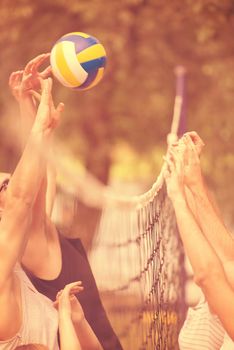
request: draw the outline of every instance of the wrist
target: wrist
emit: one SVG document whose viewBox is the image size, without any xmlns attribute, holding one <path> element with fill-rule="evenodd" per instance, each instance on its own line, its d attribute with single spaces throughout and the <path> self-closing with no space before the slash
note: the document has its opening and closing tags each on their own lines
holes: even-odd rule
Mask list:
<svg viewBox="0 0 234 350">
<path fill-rule="evenodd" d="M 47 139 L 49 139 L 49 135 L 53 136 L 52 135 L 52 133 L 48 132 L 48 128 L 39 121 L 35 120 L 32 126 L 31 130 L 31 134 L 36 135 L 43 137 Z"/>
<path fill-rule="evenodd" d="M 28 140 L 25 144 L 29 143 L 33 146 L 41 149 L 45 149 L 46 148 L 49 152 L 50 147 L 50 143 L 48 135 L 42 130 L 40 126 L 38 126 L 34 125 L 30 132 Z"/>
<path fill-rule="evenodd" d="M 41 139 L 43 136 L 43 131 L 39 125 L 35 125 L 37 124 L 35 122 L 31 129 L 29 137 L 32 139 Z"/>
<path fill-rule="evenodd" d="M 173 204 L 173 206 L 184 205 L 186 205 L 186 198 L 184 193 L 182 192 L 178 192 L 176 195 L 171 198 L 171 200 Z"/>
</svg>

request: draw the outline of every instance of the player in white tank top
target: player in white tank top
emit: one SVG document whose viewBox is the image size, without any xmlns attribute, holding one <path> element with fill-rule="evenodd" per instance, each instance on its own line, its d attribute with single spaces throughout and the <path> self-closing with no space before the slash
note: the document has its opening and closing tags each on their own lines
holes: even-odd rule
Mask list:
<svg viewBox="0 0 234 350">
<path fill-rule="evenodd" d="M 199 156 L 201 150 L 204 144 L 195 132 L 191 132 L 184 135 L 182 139 L 177 143 L 173 144 L 169 150 L 166 160 L 168 167 L 165 172 L 168 194 L 173 204 L 180 234 L 187 254 L 194 272 L 195 281 L 201 288 L 212 312 L 217 315 L 224 329 L 230 336 L 225 335 L 222 350 L 230 349 L 234 349 L 233 341 L 229 338 L 234 338 L 234 324 L 233 320 L 234 312 L 234 283 L 233 279 L 234 271 L 234 241 L 232 236 L 225 226 L 215 206 L 212 202 L 207 194 L 207 188 L 205 187 L 201 172 Z M 199 337 L 201 337 L 202 341 L 199 349 L 207 349 L 205 342 L 209 343 L 211 349 L 215 335 L 215 328 L 212 329 L 214 318 L 208 320 L 208 326 L 203 334 L 204 329 L 200 329 Z M 190 327 L 190 334 L 186 340 L 184 327 L 180 338 L 180 342 L 184 349 L 194 349 L 193 344 L 197 342 L 197 334 Z M 211 334 L 211 338 L 207 337 L 207 331 Z M 184 324 L 186 328 L 190 320 Z M 206 321 L 203 327 L 207 326 Z"/>
<path fill-rule="evenodd" d="M 57 312 L 48 298 L 38 292 L 32 284 L 22 269 L 18 266 L 15 272 L 20 284 L 22 307 L 22 316 L 23 314 L 22 324 L 19 330 L 15 336 L 8 340 L 0 341 L 0 350 L 13 350 L 20 345 L 26 345 L 32 343 L 42 344 L 43 345 L 48 346 L 49 350 L 57 350 L 59 349 L 57 341 L 58 321 L 58 317 Z"/>
<path fill-rule="evenodd" d="M 183 325 L 179 335 L 179 344 L 180 350 L 219 350 L 223 343 L 224 337 L 225 332 L 221 323 L 217 316 L 211 313 L 208 305 L 203 296 L 199 303 L 194 307 L 190 307 L 188 311 L 186 319 Z"/>
<path fill-rule="evenodd" d="M 234 343 L 231 339 L 227 334 L 225 334 L 224 341 L 222 347 L 221 346 L 220 350 L 234 350 Z"/>
</svg>

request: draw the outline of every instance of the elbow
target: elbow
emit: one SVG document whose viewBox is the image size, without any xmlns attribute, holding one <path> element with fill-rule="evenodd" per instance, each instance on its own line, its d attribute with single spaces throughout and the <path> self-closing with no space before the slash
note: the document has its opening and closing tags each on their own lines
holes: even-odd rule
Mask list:
<svg viewBox="0 0 234 350">
<path fill-rule="evenodd" d="M 194 282 L 204 291 L 213 284 L 214 281 L 219 281 L 221 276 L 223 275 L 221 270 L 220 269 L 213 265 L 212 266 L 208 265 L 207 265 L 195 273 L 194 278 Z"/>
<path fill-rule="evenodd" d="M 207 270 L 205 269 L 201 270 L 198 270 L 200 271 L 196 272 L 193 279 L 196 285 L 197 284 L 201 289 L 203 285 L 206 284 L 209 279 L 209 275 Z"/>
</svg>

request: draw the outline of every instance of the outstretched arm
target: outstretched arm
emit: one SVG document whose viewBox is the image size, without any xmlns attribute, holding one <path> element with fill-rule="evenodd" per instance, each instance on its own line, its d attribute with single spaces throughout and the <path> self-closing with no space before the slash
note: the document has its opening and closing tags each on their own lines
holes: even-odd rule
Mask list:
<svg viewBox="0 0 234 350">
<path fill-rule="evenodd" d="M 21 145 L 24 147 L 35 119 L 38 102 L 38 96 L 40 100 L 40 79 L 46 79 L 51 71 L 51 67 L 49 66 L 42 72 L 37 71 L 49 56 L 49 54 L 41 54 L 30 61 L 22 71 L 17 71 L 12 73 L 9 79 L 9 85 L 13 95 L 19 104 L 20 111 Z M 56 182 L 55 169 L 54 165 L 50 164 L 50 157 L 48 157 L 47 168 L 42 185 L 37 198 L 35 212 L 38 213 L 38 206 L 46 212 L 49 217 L 51 216 L 56 190 Z"/>
<path fill-rule="evenodd" d="M 52 84 L 51 80 L 46 80 L 43 85 L 42 98 L 38 110 L 36 118 L 23 153 L 14 173 L 10 180 L 6 195 L 6 200 L 1 219 L 0 226 L 0 254 L 1 258 L 0 271 L 0 307 L 1 311 L 0 328 L 0 335 L 1 339 L 5 339 L 11 329 L 12 324 L 17 324 L 21 321 L 12 322 L 13 318 L 19 316 L 18 307 L 14 295 L 15 286 L 13 276 L 13 268 L 23 253 L 28 237 L 27 232 L 31 219 L 31 210 L 40 186 L 45 166 L 45 159 L 44 150 L 48 148 L 52 131 L 56 125 L 57 121 L 52 118 L 51 111 L 51 88 Z M 59 105 L 57 117 L 58 117 L 63 105 Z"/>
<path fill-rule="evenodd" d="M 184 165 L 180 154 L 173 150 L 170 153 L 170 159 L 167 159 L 168 165 L 168 170 L 165 175 L 169 197 L 171 198 L 174 207 L 180 234 L 186 251 L 191 263 L 194 273 L 196 283 L 201 287 L 210 306 L 220 319 L 225 329 L 232 339 L 234 339 L 234 326 L 233 322 L 234 306 L 234 293 L 226 278 L 222 264 L 211 245 L 209 243 L 203 234 L 192 213 L 188 207 L 186 201 L 184 189 Z M 221 296 L 220 290 L 222 290 L 222 294 Z M 234 249 L 233 243 L 232 248 Z"/>
</svg>

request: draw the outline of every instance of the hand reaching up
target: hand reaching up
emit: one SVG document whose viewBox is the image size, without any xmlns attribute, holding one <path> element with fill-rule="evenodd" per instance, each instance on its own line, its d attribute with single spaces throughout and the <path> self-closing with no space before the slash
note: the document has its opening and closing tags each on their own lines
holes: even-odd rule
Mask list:
<svg viewBox="0 0 234 350">
<path fill-rule="evenodd" d="M 173 201 L 174 201 L 182 197 L 184 197 L 184 169 L 183 154 L 184 153 L 180 152 L 179 146 L 173 146 L 169 147 L 168 155 L 164 158 L 166 162 L 167 166 L 167 168 L 164 173 L 164 175 L 167 187 L 168 195 L 171 199 Z"/>
<path fill-rule="evenodd" d="M 41 88 L 40 83 L 40 78 L 44 79 L 48 78 L 51 72 L 51 66 L 49 66 L 41 72 L 38 72 L 39 68 L 50 55 L 49 53 L 47 54 L 42 54 L 36 57 L 29 62 L 28 63 L 23 70 L 16 71 L 11 74 L 9 78 L 9 86 L 13 95 L 16 99 L 18 101 L 29 94 L 30 96 L 30 90 L 37 90 Z"/>
<path fill-rule="evenodd" d="M 59 103 L 55 109 L 54 105 L 51 92 L 52 92 L 52 80 L 53 79 L 49 78 L 44 80 L 40 79 L 41 89 L 42 89 L 42 93 L 35 120 L 32 130 L 35 131 L 40 132 L 45 135 L 49 136 L 54 128 L 57 126 L 60 119 L 61 112 L 63 111 L 64 107 L 63 103 Z"/>
<path fill-rule="evenodd" d="M 11 74 L 9 80 L 9 86 L 12 93 L 15 98 L 19 103 L 22 110 L 23 110 L 22 117 L 28 117 L 34 120 L 36 114 L 37 108 L 37 104 L 32 94 L 32 91 L 36 91 L 40 92 L 41 86 L 40 79 L 44 79 L 48 78 L 51 72 L 51 66 L 49 66 L 41 72 L 38 71 L 40 67 L 50 55 L 49 53 L 47 54 L 42 54 L 36 57 L 29 62 L 28 63 L 23 70 L 16 71 Z"/>
</svg>

